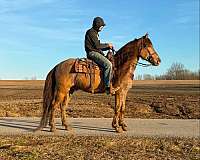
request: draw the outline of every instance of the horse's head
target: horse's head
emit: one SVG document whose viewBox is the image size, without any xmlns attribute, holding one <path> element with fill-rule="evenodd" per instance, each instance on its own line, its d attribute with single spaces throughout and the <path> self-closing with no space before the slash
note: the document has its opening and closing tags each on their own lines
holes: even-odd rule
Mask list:
<svg viewBox="0 0 200 160">
<path fill-rule="evenodd" d="M 152 65 L 157 66 L 161 63 L 161 60 L 158 55 L 156 51 L 154 50 L 153 45 L 151 41 L 148 37 L 148 34 L 146 34 L 146 35 L 139 39 L 139 57 L 140 57 L 145 60 L 151 63 Z"/>
</svg>

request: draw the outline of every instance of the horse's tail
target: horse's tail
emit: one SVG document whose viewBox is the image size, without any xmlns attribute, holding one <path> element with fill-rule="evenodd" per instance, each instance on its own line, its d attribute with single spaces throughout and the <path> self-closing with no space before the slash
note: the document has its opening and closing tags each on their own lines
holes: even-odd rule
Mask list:
<svg viewBox="0 0 200 160">
<path fill-rule="evenodd" d="M 51 105 L 53 100 L 55 88 L 55 69 L 56 67 L 52 69 L 48 74 L 46 78 L 43 92 L 43 112 L 39 127 L 34 131 L 42 130 L 46 125 L 47 125 L 49 116 L 51 109 Z"/>
</svg>

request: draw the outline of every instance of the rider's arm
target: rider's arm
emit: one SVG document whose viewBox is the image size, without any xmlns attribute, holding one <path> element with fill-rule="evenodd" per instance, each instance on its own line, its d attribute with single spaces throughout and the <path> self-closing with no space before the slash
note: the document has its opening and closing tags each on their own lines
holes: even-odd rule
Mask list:
<svg viewBox="0 0 200 160">
<path fill-rule="evenodd" d="M 100 43 L 100 41 L 97 36 L 99 35 L 94 33 L 96 32 L 91 32 L 90 35 L 91 38 L 95 47 L 98 49 L 102 50 L 103 51 L 109 50 L 110 49 L 110 45 L 107 43 Z"/>
</svg>

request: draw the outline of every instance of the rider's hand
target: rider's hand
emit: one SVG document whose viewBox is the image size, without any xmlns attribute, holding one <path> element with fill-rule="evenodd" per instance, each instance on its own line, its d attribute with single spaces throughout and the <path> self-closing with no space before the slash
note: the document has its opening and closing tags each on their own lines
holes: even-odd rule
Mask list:
<svg viewBox="0 0 200 160">
<path fill-rule="evenodd" d="M 106 55 L 102 52 L 104 51 L 100 51 L 100 54 L 104 56 Z"/>
<path fill-rule="evenodd" d="M 110 49 L 114 48 L 113 47 L 112 43 L 110 43 L 108 44 Z"/>
</svg>

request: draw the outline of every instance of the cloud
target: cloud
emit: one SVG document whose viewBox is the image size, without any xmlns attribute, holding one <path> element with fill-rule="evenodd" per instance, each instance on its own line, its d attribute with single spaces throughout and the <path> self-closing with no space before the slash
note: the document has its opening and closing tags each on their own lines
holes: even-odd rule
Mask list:
<svg viewBox="0 0 200 160">
<path fill-rule="evenodd" d="M 190 22 L 191 18 L 188 16 L 183 16 L 181 17 L 180 17 L 176 19 L 176 23 L 181 24 L 188 24 Z"/>
<path fill-rule="evenodd" d="M 182 25 L 192 24 L 193 22 L 194 26 L 197 22 L 199 25 L 199 2 L 198 0 L 196 1 L 181 1 L 176 5 L 177 13 L 175 21 L 175 23 Z"/>
<path fill-rule="evenodd" d="M 60 1 L 57 5 L 58 0 L 42 0 L 44 1 L 36 0 L 32 1 L 24 0 L 18 0 L 12 1 L 4 0 L 0 0 L 0 28 L 1 34 L 0 43 L 1 47 L 0 52 L 6 53 L 7 52 L 25 53 L 30 50 L 37 51 L 44 51 L 48 47 L 61 47 L 65 42 L 65 46 L 71 44 L 76 44 L 81 42 L 82 40 L 80 35 L 84 35 L 84 28 L 80 29 L 78 26 L 80 25 L 81 17 L 77 15 L 81 14 L 81 10 L 76 7 L 76 0 L 65 1 L 63 6 L 63 1 Z M 37 10 L 37 12 L 33 12 L 33 9 Z"/>
<path fill-rule="evenodd" d="M 46 48 L 61 47 L 65 42 L 65 45 L 80 43 L 81 39 L 80 37 L 83 33 L 80 32 L 84 32 L 78 28 L 64 29 L 49 28 L 47 27 L 37 26 L 26 24 L 20 24 L 16 25 L 11 26 L 9 24 L 9 28 L 7 28 L 6 32 L 2 32 L 0 40 L 0 45 L 1 47 L 0 52 L 8 52 L 26 54 L 30 54 L 29 52 L 35 51 L 46 52 L 44 51 L 48 49 Z"/>
<path fill-rule="evenodd" d="M 22 0 L 16 0 L 12 1 L 4 0 L 0 0 L 0 14 L 5 14 L 17 11 L 19 11 L 33 7 L 37 6 L 41 4 L 44 4 L 46 2 L 47 4 L 47 1 L 42 2 L 37 0 L 32 1 Z"/>
<path fill-rule="evenodd" d="M 26 0 L 0 0 L 0 15 L 5 14 L 16 13 L 20 13 L 25 12 L 27 13 L 32 10 L 37 11 L 43 12 L 50 11 L 56 15 L 62 12 L 73 15 L 78 15 L 83 14 L 84 16 L 87 12 L 87 11 L 80 9 L 79 9 L 77 4 L 78 4 L 77 0 L 69 0 L 65 1 L 61 0 L 36 0 L 32 1 Z M 50 14 L 49 16 L 51 16 Z"/>
</svg>

